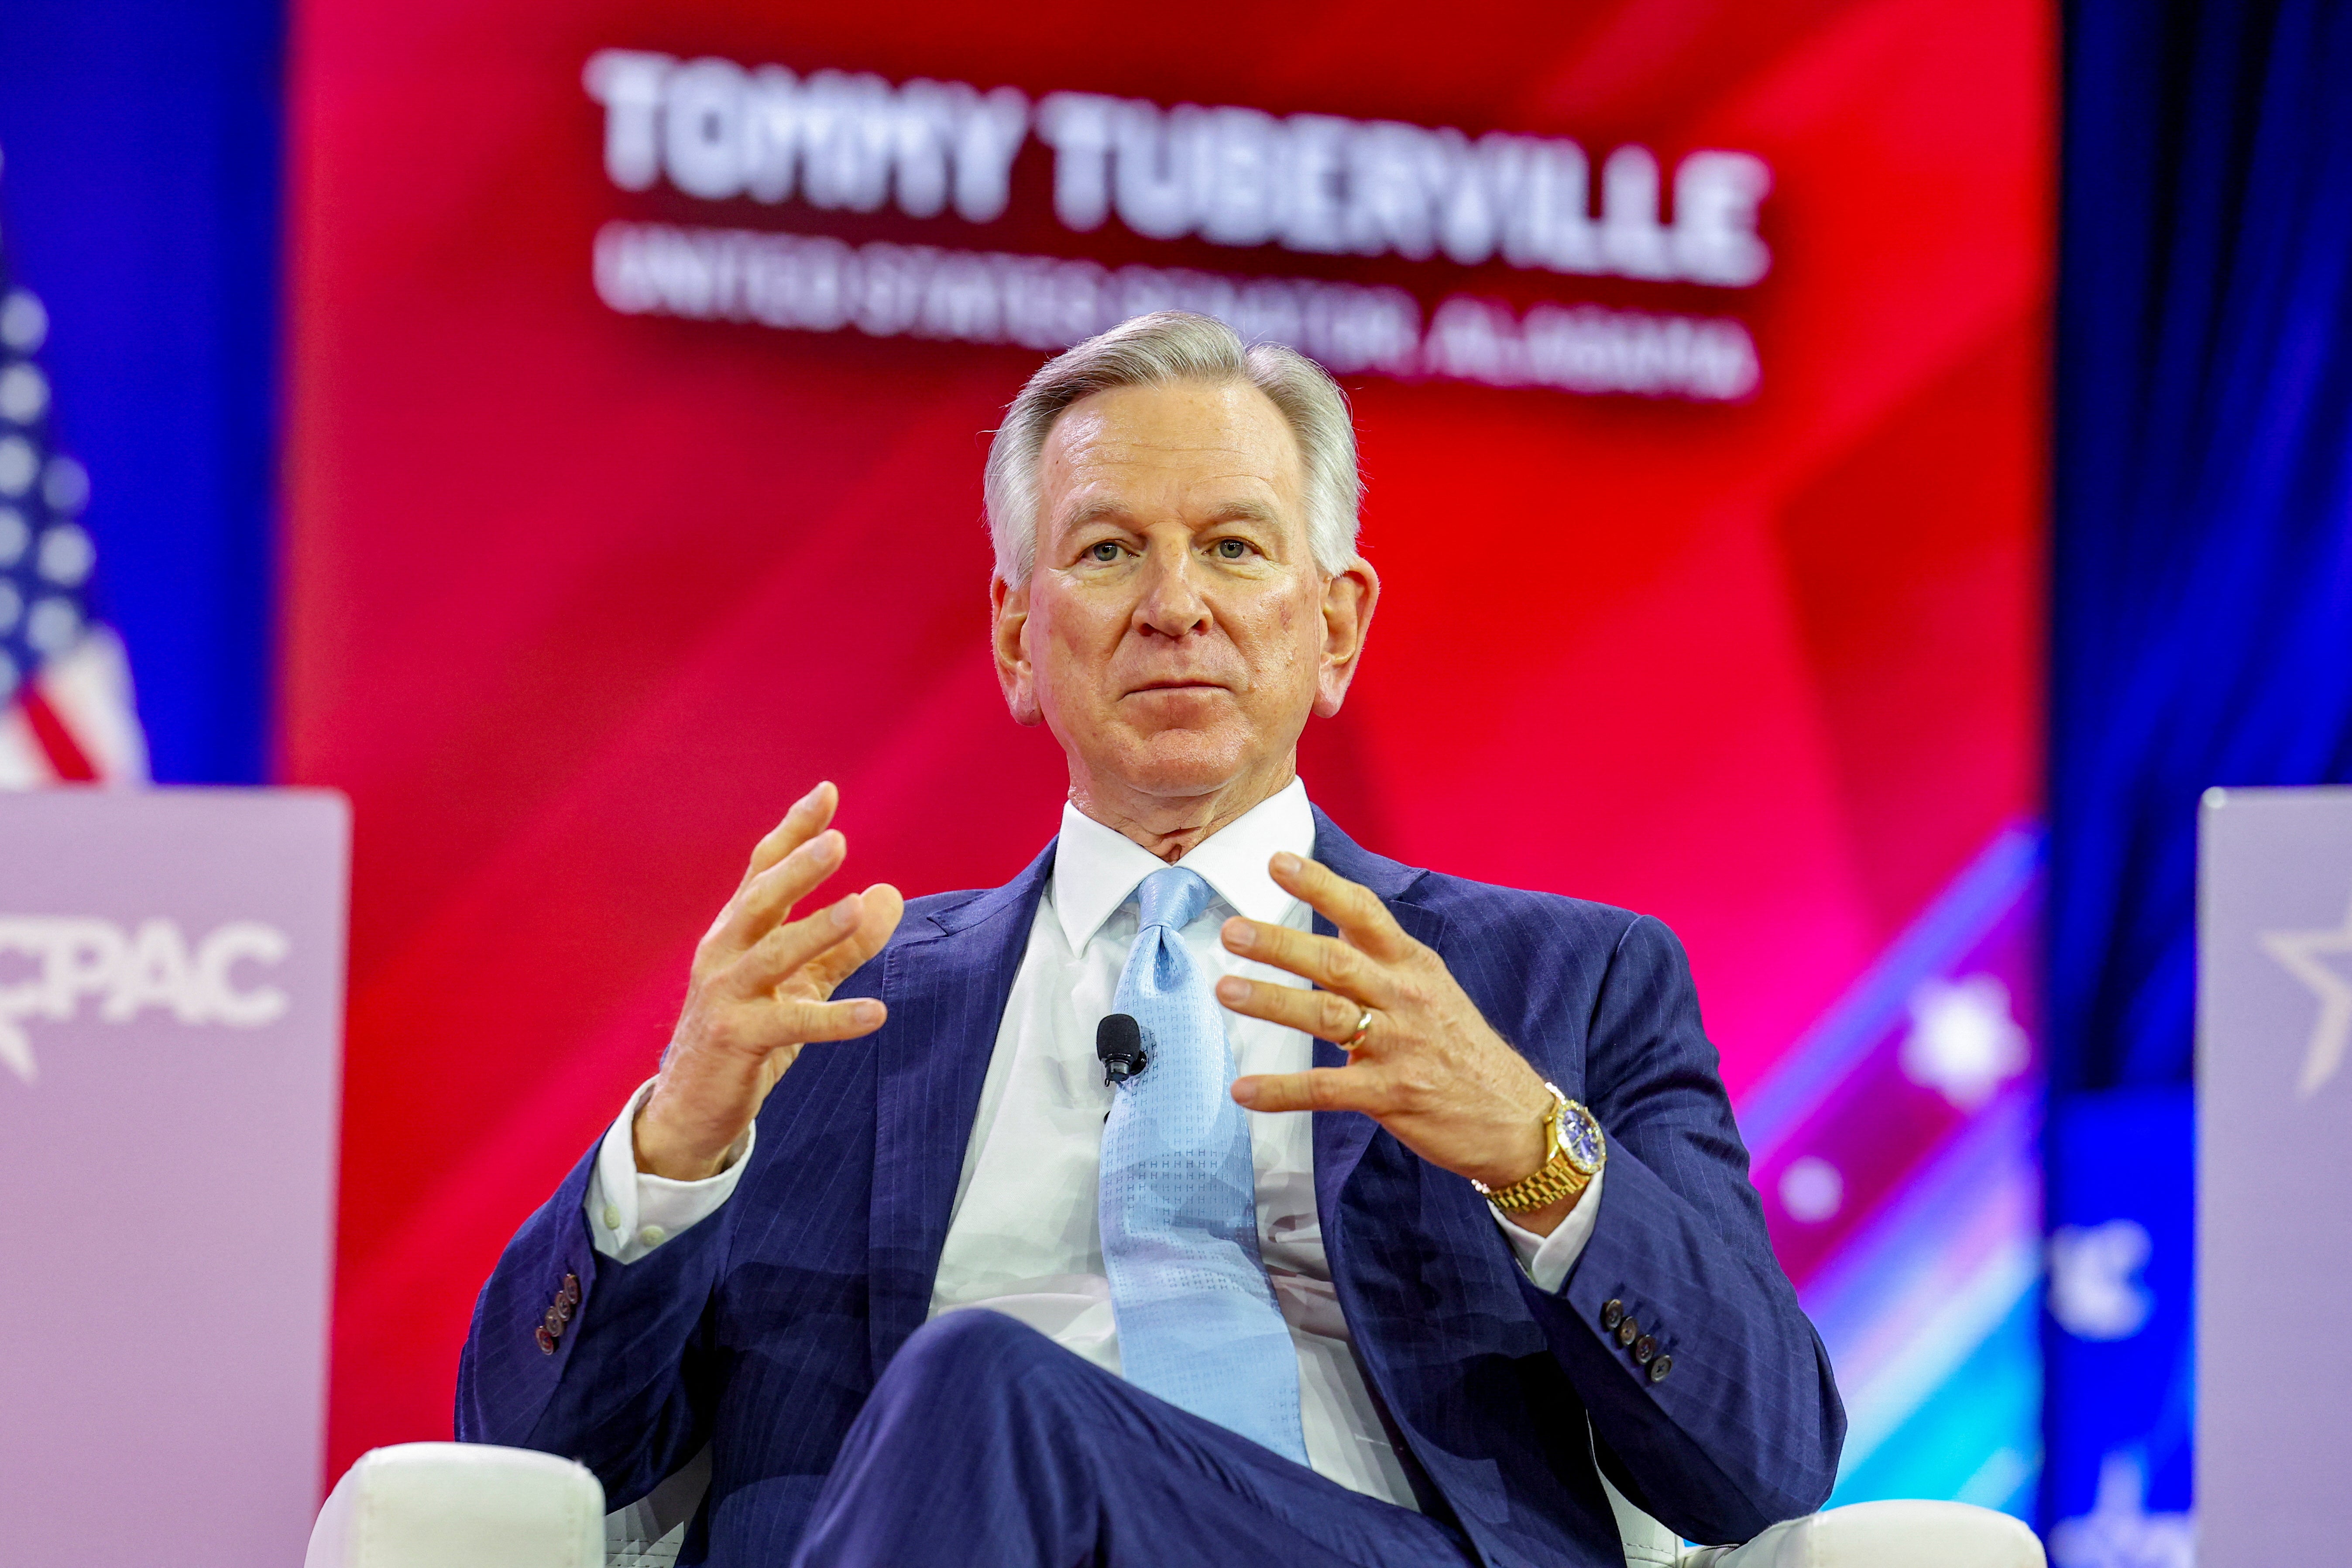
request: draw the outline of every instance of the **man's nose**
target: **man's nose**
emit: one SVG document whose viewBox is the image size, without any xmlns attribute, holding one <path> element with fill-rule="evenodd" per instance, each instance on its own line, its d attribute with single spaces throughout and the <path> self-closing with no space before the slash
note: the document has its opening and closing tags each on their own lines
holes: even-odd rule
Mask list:
<svg viewBox="0 0 2352 1568">
<path fill-rule="evenodd" d="M 1209 608 L 1195 579 L 1191 550 L 1180 548 L 1171 550 L 1152 549 L 1146 555 L 1142 597 L 1137 612 L 1139 624 L 1164 636 L 1180 638 L 1206 626 L 1210 618 Z"/>
</svg>

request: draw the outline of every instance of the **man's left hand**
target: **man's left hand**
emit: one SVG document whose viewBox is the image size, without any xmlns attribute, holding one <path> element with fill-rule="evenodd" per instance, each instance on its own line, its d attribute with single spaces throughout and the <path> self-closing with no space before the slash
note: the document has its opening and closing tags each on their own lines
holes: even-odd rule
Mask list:
<svg viewBox="0 0 2352 1568">
<path fill-rule="evenodd" d="M 1549 1158 L 1544 1122 L 1554 1102 L 1537 1071 L 1490 1026 L 1434 951 L 1406 934 L 1376 894 L 1315 862 L 1283 852 L 1269 863 L 1275 881 L 1329 920 L 1339 934 L 1335 939 L 1238 917 L 1225 922 L 1221 936 L 1230 952 L 1308 979 L 1318 991 L 1229 976 L 1217 982 L 1217 997 L 1230 1009 L 1345 1045 L 1362 1029 L 1346 1067 L 1238 1079 L 1231 1088 L 1234 1101 L 1255 1111 L 1353 1110 L 1368 1114 L 1425 1160 L 1496 1188 L 1531 1175 Z M 1548 1209 L 1513 1215 L 1515 1222 L 1538 1234 L 1549 1234 L 1576 1205 L 1570 1199 Z"/>
</svg>

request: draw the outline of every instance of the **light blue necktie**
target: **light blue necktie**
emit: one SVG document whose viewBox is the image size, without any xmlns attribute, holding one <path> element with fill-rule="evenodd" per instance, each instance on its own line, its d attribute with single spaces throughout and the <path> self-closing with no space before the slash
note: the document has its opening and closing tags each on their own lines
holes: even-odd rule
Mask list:
<svg viewBox="0 0 2352 1568">
<path fill-rule="evenodd" d="M 1101 1237 L 1125 1378 L 1162 1398 L 1305 1465 L 1297 1353 L 1266 1277 L 1258 1245 L 1251 1142 L 1246 1119 L 1228 1093 L 1235 1074 L 1220 1005 L 1180 933 L 1207 905 L 1211 889 L 1195 872 L 1173 866 L 1146 877 L 1139 889 L 1140 928 L 1118 986 L 1113 1005 L 1139 1024 L 1146 1066 L 1119 1086 L 1103 1133 L 1099 1197 Z"/>
</svg>

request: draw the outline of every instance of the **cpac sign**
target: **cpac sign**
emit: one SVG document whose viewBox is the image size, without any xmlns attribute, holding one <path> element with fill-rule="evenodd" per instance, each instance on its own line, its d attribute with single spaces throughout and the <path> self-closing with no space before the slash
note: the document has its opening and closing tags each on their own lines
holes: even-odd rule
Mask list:
<svg viewBox="0 0 2352 1568">
<path fill-rule="evenodd" d="M 339 796 L 309 789 L 165 788 L 0 791 L 0 1187 L 16 1215 L 0 1282 L 0 1490 L 44 1503 L 38 1519 L 13 1510 L 11 1558 L 171 1563 L 194 1568 L 252 1560 L 299 1561 L 318 1503 L 335 1206 L 349 808 Z M 123 1476 L 170 1475 L 170 1508 L 122 1508 Z M 168 1310 L 142 1310 L 168 1280 Z"/>
<path fill-rule="evenodd" d="M 780 203 L 798 195 L 815 207 L 875 212 L 890 200 L 910 216 L 933 217 L 950 205 L 968 222 L 989 222 L 1006 210 L 1012 165 L 1032 129 L 1054 152 L 1055 213 L 1069 229 L 1090 232 L 1113 214 L 1140 236 L 1337 255 L 1444 258 L 1469 267 L 1498 256 L 1514 267 L 1741 288 L 1763 278 L 1770 258 L 1755 233 L 1757 211 L 1771 183 L 1766 164 L 1745 152 L 1694 151 L 1675 170 L 1673 224 L 1662 222 L 1662 172 L 1652 152 L 1636 144 L 1616 148 L 1601 166 L 1599 215 L 1592 213 L 1591 162 L 1577 142 L 1493 132 L 1473 140 L 1457 130 L 1235 107 L 1174 106 L 1076 92 L 1054 92 L 1033 108 L 1020 91 L 918 79 L 893 86 L 874 74 L 820 71 L 801 79 L 782 67 L 606 49 L 587 62 L 585 87 L 606 110 L 605 167 L 615 185 L 639 191 L 663 180 L 693 197 Z"/>
<path fill-rule="evenodd" d="M 257 1028 L 276 1022 L 287 1013 L 289 998 L 282 989 L 261 984 L 239 965 L 276 966 L 289 956 L 289 940 L 278 927 L 256 921 L 228 921 L 192 943 L 175 921 L 163 918 L 145 920 L 131 931 L 107 919 L 0 915 L 0 1060 L 27 1083 L 37 1079 L 37 1067 L 24 1024 L 35 1017 L 60 1023 L 75 1020 L 87 1002 L 102 1021 L 126 1024 L 150 1009 L 166 1011 L 182 1024 Z"/>
</svg>

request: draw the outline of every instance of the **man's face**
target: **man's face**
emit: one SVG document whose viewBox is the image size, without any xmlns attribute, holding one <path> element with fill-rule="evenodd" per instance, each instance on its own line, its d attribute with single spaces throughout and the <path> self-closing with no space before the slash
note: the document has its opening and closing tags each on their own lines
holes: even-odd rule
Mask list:
<svg viewBox="0 0 2352 1568">
<path fill-rule="evenodd" d="M 1309 711 L 1336 712 L 1347 688 L 1376 588 L 1368 567 L 1325 578 L 1309 551 L 1301 455 L 1281 412 L 1255 386 L 1189 384 L 1115 389 L 1077 402 L 1059 416 L 1041 453 L 1035 570 L 1024 588 L 995 584 L 999 672 L 1016 719 L 1047 724 L 1069 754 L 1074 780 L 1153 797 L 1201 797 L 1260 776 L 1278 788 Z"/>
</svg>

